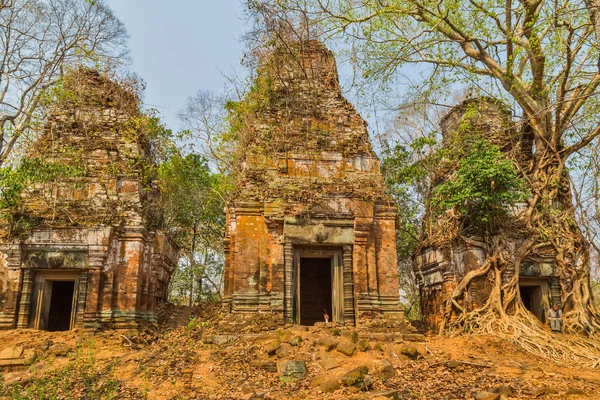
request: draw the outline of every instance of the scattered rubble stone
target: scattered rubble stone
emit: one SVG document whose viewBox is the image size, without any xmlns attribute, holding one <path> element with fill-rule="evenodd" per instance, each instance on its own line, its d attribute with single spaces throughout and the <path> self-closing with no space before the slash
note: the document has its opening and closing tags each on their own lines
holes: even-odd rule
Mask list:
<svg viewBox="0 0 600 400">
<path fill-rule="evenodd" d="M 451 360 L 445 365 L 449 368 L 447 369 L 457 369 L 462 370 L 464 365 L 459 361 L 455 360 Z"/>
<path fill-rule="evenodd" d="M 25 365 L 29 365 L 32 364 L 36 357 L 36 351 L 33 349 L 25 349 L 22 356 L 25 364 Z"/>
<path fill-rule="evenodd" d="M 288 343 L 284 343 L 275 351 L 276 355 L 280 358 L 284 358 L 289 356 L 291 353 L 293 346 Z"/>
<path fill-rule="evenodd" d="M 370 346 L 369 342 L 365 339 L 361 339 L 356 342 L 356 347 L 359 351 L 363 352 L 367 351 L 370 347 Z"/>
<path fill-rule="evenodd" d="M 211 339 L 213 339 L 212 342 L 213 343 L 217 345 L 223 345 L 228 343 L 232 341 L 235 338 L 231 335 L 216 335 Z"/>
<path fill-rule="evenodd" d="M 295 336 L 288 342 L 293 346 L 297 346 L 301 344 L 303 340 L 301 336 Z"/>
<path fill-rule="evenodd" d="M 403 334 L 402 336 L 403 340 L 410 342 L 425 342 L 425 336 L 421 334 Z"/>
<path fill-rule="evenodd" d="M 341 341 L 337 346 L 336 350 L 341 353 L 347 356 L 352 356 L 356 348 L 355 344 L 351 342 L 347 341 Z"/>
<path fill-rule="evenodd" d="M 382 391 L 374 392 L 369 399 L 374 400 L 378 399 L 387 400 L 391 399 L 394 400 L 400 400 L 399 396 L 398 391 L 392 390 L 390 391 Z"/>
<path fill-rule="evenodd" d="M 368 367 L 364 365 L 349 371 L 345 374 L 343 376 L 341 380 L 345 386 L 352 386 L 359 389 L 365 389 L 369 387 L 373 384 L 373 380 L 372 376 L 368 375 L 369 369 Z"/>
<path fill-rule="evenodd" d="M 400 353 L 412 359 L 417 359 L 419 356 L 419 352 L 417 348 L 413 346 L 406 345 L 401 348 Z"/>
<path fill-rule="evenodd" d="M 294 336 L 292 332 L 290 330 L 286 329 L 277 329 L 275 333 L 277 337 L 277 338 L 281 343 L 285 342 L 289 343 L 292 339 Z"/>
<path fill-rule="evenodd" d="M 337 328 L 332 328 L 327 332 L 332 336 L 341 336 L 341 333 L 339 329 Z"/>
<path fill-rule="evenodd" d="M 361 386 L 361 389 L 366 389 L 370 388 L 373 384 L 374 383 L 374 379 L 372 375 L 367 374 L 367 375 L 364 376 L 363 383 Z"/>
<path fill-rule="evenodd" d="M 265 350 L 269 356 L 271 356 L 275 355 L 277 350 L 280 348 L 281 344 L 282 343 L 278 340 L 274 340 L 265 344 Z"/>
<path fill-rule="evenodd" d="M 500 398 L 500 394 L 484 391 L 478 391 L 472 394 L 475 400 L 499 400 Z"/>
<path fill-rule="evenodd" d="M 265 399 L 265 393 L 263 392 L 257 392 L 255 393 L 249 393 L 245 394 L 240 397 L 240 400 L 254 400 Z"/>
<path fill-rule="evenodd" d="M 496 387 L 491 391 L 494 393 L 496 393 L 504 396 L 509 397 L 513 396 L 513 389 L 509 386 L 505 385 L 501 385 Z"/>
<path fill-rule="evenodd" d="M 337 347 L 340 342 L 339 340 L 329 337 L 322 337 L 318 339 L 318 344 L 325 347 L 327 351 L 330 351 Z"/>
<path fill-rule="evenodd" d="M 60 343 L 53 345 L 50 349 L 51 353 L 56 356 L 59 357 L 64 357 L 68 355 L 72 350 L 72 347 L 66 344 L 62 343 Z"/>
<path fill-rule="evenodd" d="M 23 353 L 23 347 L 17 346 L 13 347 L 9 347 L 4 349 L 5 350 L 0 351 L 0 360 L 7 359 L 15 359 L 20 358 Z"/>
<path fill-rule="evenodd" d="M 339 378 L 334 378 L 326 381 L 322 383 L 319 387 L 320 390 L 325 393 L 332 392 L 337 390 L 341 387 Z"/>
<path fill-rule="evenodd" d="M 543 388 L 539 388 L 532 391 L 534 392 L 531 393 L 533 397 L 540 397 L 551 393 L 551 392 L 550 388 L 546 387 L 541 387 Z"/>
<path fill-rule="evenodd" d="M 395 376 L 396 372 L 392 364 L 388 360 L 383 359 L 379 360 L 375 360 L 373 363 L 373 373 L 376 377 L 380 377 L 385 379 L 389 379 Z"/>
<path fill-rule="evenodd" d="M 252 366 L 267 372 L 277 372 L 277 365 L 274 361 L 262 360 L 255 360 L 251 362 Z"/>
<path fill-rule="evenodd" d="M 305 361 L 299 360 L 287 360 L 285 361 L 280 361 L 277 363 L 277 367 L 279 374 L 280 380 L 283 382 L 292 382 L 301 379 L 305 377 L 307 372 Z"/>
<path fill-rule="evenodd" d="M 335 368 L 339 365 L 338 361 L 333 357 L 326 353 L 322 358 L 317 361 L 318 364 L 325 370 L 329 370 Z"/>
<path fill-rule="evenodd" d="M 342 330 L 341 333 L 342 340 L 346 340 L 351 342 L 352 343 L 356 343 L 358 339 L 358 335 L 356 331 L 354 330 Z"/>
<path fill-rule="evenodd" d="M 42 352 L 44 352 L 48 350 L 51 346 L 53 344 L 52 341 L 48 340 L 43 340 L 35 347 Z"/>
</svg>

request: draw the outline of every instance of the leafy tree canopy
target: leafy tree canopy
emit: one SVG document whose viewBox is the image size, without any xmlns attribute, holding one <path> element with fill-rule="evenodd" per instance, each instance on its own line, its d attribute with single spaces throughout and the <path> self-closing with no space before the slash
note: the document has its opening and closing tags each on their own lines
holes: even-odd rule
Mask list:
<svg viewBox="0 0 600 400">
<path fill-rule="evenodd" d="M 490 224 L 494 218 L 504 215 L 508 212 L 508 207 L 520 201 L 525 201 L 528 194 L 525 182 L 519 176 L 518 171 L 513 162 L 507 159 L 496 147 L 491 145 L 484 140 L 480 140 L 475 143 L 471 152 L 459 161 L 459 165 L 455 174 L 447 181 L 435 187 L 431 197 L 431 202 L 438 214 L 452 208 L 478 226 Z"/>
</svg>

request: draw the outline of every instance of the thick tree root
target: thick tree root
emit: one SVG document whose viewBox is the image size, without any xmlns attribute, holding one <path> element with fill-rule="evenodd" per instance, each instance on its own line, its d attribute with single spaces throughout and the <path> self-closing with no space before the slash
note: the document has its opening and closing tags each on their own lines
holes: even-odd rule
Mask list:
<svg viewBox="0 0 600 400">
<path fill-rule="evenodd" d="M 541 325 L 537 318 L 524 309 L 515 315 L 498 315 L 493 312 L 486 312 L 481 309 L 466 314 L 449 325 L 445 333 L 450 336 L 467 333 L 493 334 L 511 342 L 529 353 L 549 359 L 561 364 L 570 366 L 577 365 L 589 368 L 600 368 L 600 341 L 567 334 L 555 334 L 550 332 Z"/>
<path fill-rule="evenodd" d="M 599 330 L 596 324 L 598 319 L 596 310 L 576 308 L 564 314 L 563 320 L 566 331 L 570 333 L 585 334 L 590 337 L 567 334 L 555 334 L 548 331 L 535 316 L 525 308 L 520 298 L 518 273 L 503 285 L 502 280 L 503 271 L 509 264 L 518 272 L 522 260 L 530 251 L 533 241 L 527 241 L 513 253 L 505 251 L 505 238 L 497 237 L 491 246 L 494 250 L 481 267 L 466 274 L 447 299 L 445 311 L 439 333 L 451 336 L 468 333 L 493 334 L 510 341 L 524 350 L 566 365 L 576 365 L 595 368 L 600 367 L 600 341 L 596 340 Z M 460 303 L 473 279 L 486 275 L 492 289 L 483 307 L 467 312 Z M 587 287 L 584 283 L 580 287 Z"/>
</svg>

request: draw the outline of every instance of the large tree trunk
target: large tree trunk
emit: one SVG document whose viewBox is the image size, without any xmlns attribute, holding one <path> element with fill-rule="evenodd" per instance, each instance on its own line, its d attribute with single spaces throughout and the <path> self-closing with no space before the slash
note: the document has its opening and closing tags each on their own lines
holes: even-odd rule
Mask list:
<svg viewBox="0 0 600 400">
<path fill-rule="evenodd" d="M 594 27 L 596 36 L 597 42 L 600 46 L 600 0 L 585 0 L 585 3 L 589 11 L 591 20 Z"/>
</svg>

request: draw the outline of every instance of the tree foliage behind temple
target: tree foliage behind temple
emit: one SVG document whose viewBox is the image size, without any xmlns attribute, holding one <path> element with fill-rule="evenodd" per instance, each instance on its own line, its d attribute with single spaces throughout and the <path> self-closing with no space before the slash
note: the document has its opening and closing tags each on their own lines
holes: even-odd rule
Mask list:
<svg viewBox="0 0 600 400">
<path fill-rule="evenodd" d="M 172 279 L 171 288 L 171 299 L 176 302 L 186 302 L 191 305 L 201 299 L 203 294 L 208 294 L 212 298 L 219 298 L 221 289 L 221 280 L 223 264 L 222 243 L 224 220 L 224 193 L 226 185 L 226 178 L 211 171 L 205 158 L 197 154 L 182 155 L 175 150 L 159 168 L 159 179 L 163 198 L 162 203 L 166 217 L 166 225 L 168 232 L 180 248 L 180 265 Z"/>
</svg>

